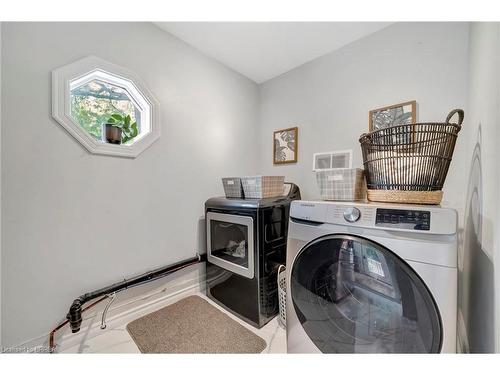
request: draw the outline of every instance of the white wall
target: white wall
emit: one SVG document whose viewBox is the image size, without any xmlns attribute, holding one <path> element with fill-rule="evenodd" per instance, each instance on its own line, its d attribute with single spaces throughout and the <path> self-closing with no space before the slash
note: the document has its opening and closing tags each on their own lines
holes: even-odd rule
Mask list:
<svg viewBox="0 0 500 375">
<path fill-rule="evenodd" d="M 361 134 L 368 131 L 368 110 L 383 106 L 415 99 L 417 103 L 417 119 L 424 121 L 443 121 L 451 109 L 464 107 L 466 103 L 468 25 L 464 23 L 402 23 L 391 26 L 295 69 L 261 85 L 261 121 L 260 144 L 262 173 L 281 174 L 299 185 L 305 199 L 317 199 L 319 194 L 312 168 L 312 155 L 316 152 L 349 149 L 354 149 L 354 166 L 362 167 L 362 158 L 358 139 Z M 282 166 L 272 166 L 272 131 L 292 126 L 299 126 L 299 160 L 297 164 Z M 444 203 L 460 210 L 463 203 L 462 176 L 463 165 L 461 148 L 463 141 L 460 137 L 457 147 L 457 151 L 446 182 Z"/>
<path fill-rule="evenodd" d="M 254 83 L 205 56 L 150 23 L 5 23 L 3 27 L 2 166 L 2 293 L 3 345 L 13 345 L 46 333 L 64 317 L 72 300 L 81 294 L 130 276 L 195 255 L 198 245 L 196 235 L 199 217 L 203 215 L 205 198 L 222 193 L 220 176 L 257 173 L 255 153 L 258 91 Z M 50 70 L 88 55 L 95 55 L 127 68 L 140 75 L 161 103 L 162 137 L 135 160 L 90 154 L 50 117 Z"/>
<path fill-rule="evenodd" d="M 464 142 L 466 190 L 463 244 L 459 250 L 459 332 L 463 350 L 474 352 L 490 352 L 496 351 L 500 350 L 499 318 L 500 314 L 500 288 L 494 288 L 500 281 L 500 221 L 498 192 L 500 188 L 500 173 L 498 163 L 498 142 L 500 138 L 500 96 L 499 91 L 500 35 L 500 27 L 498 23 L 473 23 L 471 27 L 469 55 L 470 57 L 468 113 L 462 136 Z"/>
</svg>

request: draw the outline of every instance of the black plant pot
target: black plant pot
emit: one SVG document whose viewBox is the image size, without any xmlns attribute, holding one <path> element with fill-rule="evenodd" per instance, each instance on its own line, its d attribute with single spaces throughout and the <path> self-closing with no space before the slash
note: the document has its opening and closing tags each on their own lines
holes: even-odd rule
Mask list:
<svg viewBox="0 0 500 375">
<path fill-rule="evenodd" d="M 122 136 L 122 129 L 112 125 L 113 124 L 106 124 L 105 129 L 107 142 L 113 144 L 121 144 Z"/>
</svg>

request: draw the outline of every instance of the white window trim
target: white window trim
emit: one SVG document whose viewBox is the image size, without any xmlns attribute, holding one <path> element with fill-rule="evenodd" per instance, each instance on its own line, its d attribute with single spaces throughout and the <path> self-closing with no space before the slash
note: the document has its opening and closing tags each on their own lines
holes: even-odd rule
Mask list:
<svg viewBox="0 0 500 375">
<path fill-rule="evenodd" d="M 90 56 L 52 71 L 52 116 L 59 123 L 90 152 L 94 154 L 110 155 L 134 158 L 154 143 L 160 136 L 160 107 L 158 101 L 140 78 L 134 73 L 124 68 L 94 56 Z M 140 110 L 149 105 L 150 119 L 146 118 L 141 125 L 150 126 L 149 132 L 138 138 L 131 145 L 118 145 L 105 143 L 95 139 L 71 118 L 70 83 L 75 80 L 84 79 L 78 85 L 85 82 L 84 76 L 93 72 L 97 75 L 101 72 L 117 77 L 120 87 L 129 88 L 128 92 Z M 137 97 L 133 90 L 137 91 L 143 96 Z"/>
</svg>

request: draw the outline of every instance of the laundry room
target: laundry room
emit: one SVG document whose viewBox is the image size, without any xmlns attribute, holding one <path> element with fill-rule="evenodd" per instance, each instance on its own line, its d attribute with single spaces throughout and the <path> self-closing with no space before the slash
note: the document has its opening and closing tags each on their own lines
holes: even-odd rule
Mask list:
<svg viewBox="0 0 500 375">
<path fill-rule="evenodd" d="M 246 354 L 289 359 L 295 354 L 454 354 L 500 353 L 500 213 L 498 156 L 500 109 L 500 23 L 473 18 L 410 19 L 401 16 L 338 20 L 276 19 L 172 18 L 160 12 L 147 18 L 77 19 L 64 14 L 58 20 L 0 15 L 1 234 L 0 251 L 0 358 L 13 357 L 9 353 L 40 354 L 49 359 L 66 354 L 136 354 L 165 354 L 167 359 L 181 354 Z"/>
</svg>

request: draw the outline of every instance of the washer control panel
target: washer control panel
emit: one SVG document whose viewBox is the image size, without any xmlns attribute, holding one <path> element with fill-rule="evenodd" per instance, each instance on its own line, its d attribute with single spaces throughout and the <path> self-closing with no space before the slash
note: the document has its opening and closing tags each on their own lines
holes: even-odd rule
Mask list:
<svg viewBox="0 0 500 375">
<path fill-rule="evenodd" d="M 430 227 L 431 214 L 430 211 L 394 209 L 377 208 L 376 215 L 375 226 L 381 227 L 416 230 L 429 231 Z"/>
<path fill-rule="evenodd" d="M 330 229 L 334 231 L 349 231 L 353 228 L 360 228 L 384 230 L 398 232 L 410 232 L 424 234 L 455 235 L 457 231 L 457 212 L 452 209 L 433 206 L 374 204 L 376 203 L 307 201 L 296 200 L 291 202 L 290 215 L 290 220 L 299 220 L 307 222 L 311 225 L 337 225 L 342 227 Z"/>
</svg>

